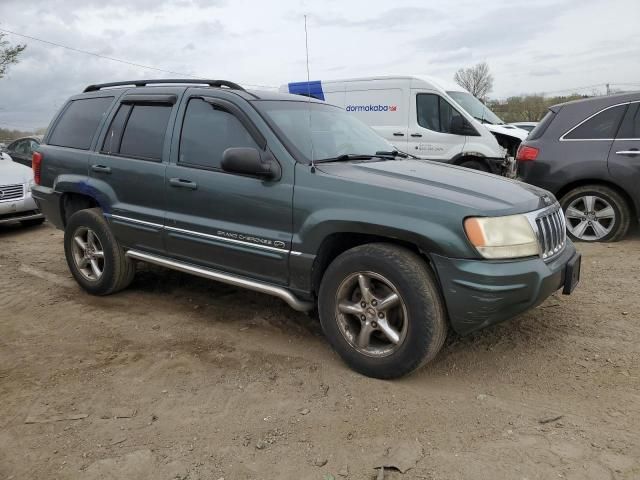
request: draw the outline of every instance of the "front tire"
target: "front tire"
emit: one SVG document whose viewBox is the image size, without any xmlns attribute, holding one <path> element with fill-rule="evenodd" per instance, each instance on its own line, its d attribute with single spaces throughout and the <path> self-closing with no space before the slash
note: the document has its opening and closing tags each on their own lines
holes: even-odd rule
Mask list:
<svg viewBox="0 0 640 480">
<path fill-rule="evenodd" d="M 347 364 L 356 371 L 370 377 L 385 379 L 397 378 L 410 373 L 434 358 L 444 343 L 447 331 L 445 307 L 433 273 L 422 258 L 410 250 L 390 244 L 378 243 L 359 246 L 340 254 L 330 265 L 323 276 L 319 292 L 318 307 L 322 328 L 331 345 Z"/>
<path fill-rule="evenodd" d="M 84 290 L 95 295 L 106 295 L 114 293 L 127 287 L 133 279 L 135 274 L 135 263 L 127 257 L 115 238 L 102 214 L 99 208 L 79 210 L 71 216 L 65 229 L 64 240 L 65 255 L 70 270 L 75 279 Z"/>
<path fill-rule="evenodd" d="M 560 201 L 565 217 L 568 233 L 571 239 L 588 242 L 613 242 L 621 240 L 626 234 L 629 228 L 631 220 L 631 212 L 628 203 L 617 191 L 602 185 L 585 185 L 574 189 L 565 194 Z"/>
</svg>

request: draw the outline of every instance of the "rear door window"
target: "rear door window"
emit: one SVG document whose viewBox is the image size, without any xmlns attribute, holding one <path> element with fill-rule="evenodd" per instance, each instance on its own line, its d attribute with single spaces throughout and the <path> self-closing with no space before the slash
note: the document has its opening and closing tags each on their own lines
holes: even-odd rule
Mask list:
<svg viewBox="0 0 640 480">
<path fill-rule="evenodd" d="M 633 103 L 635 104 L 630 104 L 623 120 L 617 136 L 618 139 L 640 139 L 640 103 Z"/>
<path fill-rule="evenodd" d="M 105 137 L 101 151 L 105 153 L 136 158 L 146 160 L 161 161 L 167 128 L 173 105 L 157 104 L 121 104 L 113 119 Z"/>
<path fill-rule="evenodd" d="M 619 125 L 627 107 L 626 104 L 612 107 L 602 111 L 578 126 L 564 135 L 564 139 L 575 140 L 587 140 L 610 139 L 615 138 Z"/>
<path fill-rule="evenodd" d="M 93 137 L 114 98 L 110 96 L 108 97 L 89 98 L 83 99 L 73 100 L 64 111 L 61 117 L 56 124 L 52 133 L 49 138 L 48 143 L 52 145 L 87 150 L 90 148 Z"/>
</svg>

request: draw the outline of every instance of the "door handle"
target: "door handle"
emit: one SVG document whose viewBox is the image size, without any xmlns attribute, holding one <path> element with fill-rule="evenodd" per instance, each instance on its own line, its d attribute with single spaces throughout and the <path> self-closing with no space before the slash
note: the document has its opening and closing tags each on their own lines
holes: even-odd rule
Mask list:
<svg viewBox="0 0 640 480">
<path fill-rule="evenodd" d="M 111 168 L 107 166 L 96 164 L 91 166 L 92 171 L 102 173 L 110 174 L 111 172 Z"/>
<path fill-rule="evenodd" d="M 412 135 L 411 133 L 411 137 L 422 137 L 422 134 L 417 133 L 413 133 Z"/>
<path fill-rule="evenodd" d="M 401 137 L 404 136 L 404 133 L 400 132 L 395 132 L 394 131 L 393 136 Z"/>
<path fill-rule="evenodd" d="M 169 184 L 174 187 L 181 188 L 185 188 L 195 190 L 197 189 L 197 183 L 194 182 L 189 180 L 178 178 L 172 178 L 169 180 Z"/>
<path fill-rule="evenodd" d="M 631 150 L 627 150 L 617 151 L 616 154 L 621 155 L 632 155 L 632 156 L 636 155 L 640 155 L 640 150 L 636 149 L 629 149 Z"/>
</svg>

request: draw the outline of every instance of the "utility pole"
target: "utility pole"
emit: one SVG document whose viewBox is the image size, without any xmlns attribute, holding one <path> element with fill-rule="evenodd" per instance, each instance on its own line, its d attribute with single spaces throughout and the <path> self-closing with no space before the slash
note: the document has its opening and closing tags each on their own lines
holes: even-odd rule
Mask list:
<svg viewBox="0 0 640 480">
<path fill-rule="evenodd" d="M 610 84 L 608 83 L 606 83 L 606 94 L 607 96 L 610 95 Z"/>
</svg>

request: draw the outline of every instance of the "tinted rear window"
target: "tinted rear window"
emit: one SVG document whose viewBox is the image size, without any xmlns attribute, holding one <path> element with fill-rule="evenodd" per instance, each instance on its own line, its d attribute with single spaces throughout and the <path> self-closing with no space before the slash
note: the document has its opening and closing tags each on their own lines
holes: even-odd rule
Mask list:
<svg viewBox="0 0 640 480">
<path fill-rule="evenodd" d="M 556 112 L 552 111 L 553 110 L 548 110 L 546 114 L 538 124 L 534 128 L 528 135 L 527 140 L 534 140 L 540 138 L 545 132 L 549 126 L 552 122 L 556 115 Z"/>
<path fill-rule="evenodd" d="M 112 102 L 114 97 L 100 97 L 74 100 L 68 106 L 55 126 L 53 131 L 49 138 L 48 143 L 53 145 L 81 149 L 86 150 L 90 148 L 92 139 L 102 119 Z"/>
<path fill-rule="evenodd" d="M 622 117 L 626 109 L 627 105 L 619 105 L 602 111 L 578 126 L 563 137 L 567 139 L 582 139 L 586 140 L 593 139 L 614 139 Z"/>
<path fill-rule="evenodd" d="M 640 139 L 640 106 L 639 102 L 634 104 L 630 104 L 617 136 L 620 139 Z"/>
<path fill-rule="evenodd" d="M 119 149 L 119 153 L 122 155 L 145 159 L 160 160 L 162 157 L 163 146 L 169 118 L 173 107 L 169 105 L 134 105 L 133 109 L 126 124 Z"/>
</svg>

